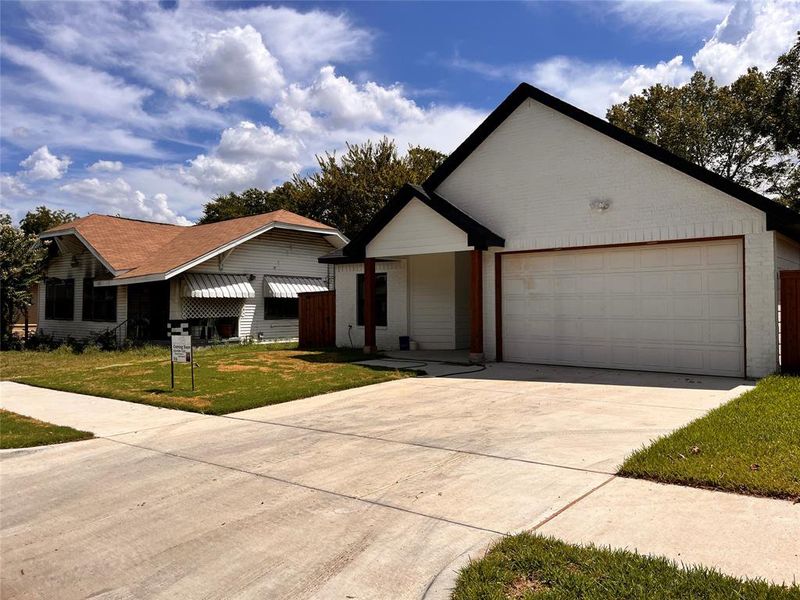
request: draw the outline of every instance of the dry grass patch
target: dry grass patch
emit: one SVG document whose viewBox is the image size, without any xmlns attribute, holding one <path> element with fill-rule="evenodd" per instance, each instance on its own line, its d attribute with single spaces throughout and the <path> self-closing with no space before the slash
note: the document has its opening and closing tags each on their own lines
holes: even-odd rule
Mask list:
<svg viewBox="0 0 800 600">
<path fill-rule="evenodd" d="M 377 369 L 352 363 L 363 358 L 362 352 L 344 350 L 322 351 L 301 351 L 292 346 L 247 345 L 201 348 L 196 352 L 195 391 L 191 390 L 189 365 L 175 365 L 175 389 L 170 389 L 170 368 L 168 348 L 155 347 L 119 352 L 89 352 L 77 354 L 61 349 L 54 352 L 0 352 L 0 378 L 38 386 L 211 414 L 222 414 L 410 376 L 412 373 L 389 369 Z"/>
</svg>

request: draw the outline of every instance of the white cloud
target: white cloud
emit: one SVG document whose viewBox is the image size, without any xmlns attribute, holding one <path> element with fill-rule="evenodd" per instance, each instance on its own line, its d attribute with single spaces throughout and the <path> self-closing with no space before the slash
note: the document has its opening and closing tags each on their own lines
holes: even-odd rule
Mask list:
<svg viewBox="0 0 800 600">
<path fill-rule="evenodd" d="M 123 166 L 122 161 L 99 160 L 89 166 L 87 170 L 94 172 L 117 172 L 122 170 Z"/>
<path fill-rule="evenodd" d="M 165 153 L 158 149 L 154 140 L 134 132 L 117 121 L 95 120 L 88 116 L 60 114 L 53 112 L 32 110 L 21 104 L 13 104 L 4 102 L 7 87 L 3 87 L 4 97 L 3 109 L 0 113 L 2 138 L 24 148 L 33 148 L 47 144 L 67 148 L 77 148 L 83 151 L 95 151 L 134 155 L 153 158 L 164 157 Z"/>
<path fill-rule="evenodd" d="M 34 180 L 47 180 L 60 179 L 66 173 L 71 162 L 67 156 L 59 157 L 51 153 L 46 145 L 40 147 L 27 157 L 19 165 L 25 168 L 24 175 L 28 178 Z"/>
<path fill-rule="evenodd" d="M 60 190 L 79 200 L 91 199 L 106 212 L 141 219 L 185 225 L 192 224 L 189 220 L 175 212 L 169 205 L 167 195 L 163 193 L 157 193 L 149 197 L 139 190 L 134 189 L 124 178 L 109 179 L 88 178 L 70 182 L 60 186 Z"/>
<path fill-rule="evenodd" d="M 299 160 L 303 147 L 301 142 L 295 137 L 281 135 L 269 126 L 244 121 L 223 131 L 218 145 L 208 154 L 200 154 L 177 171 L 183 181 L 198 188 L 215 192 L 225 192 L 252 186 L 271 187 L 298 171 L 303 165 Z"/>
<path fill-rule="evenodd" d="M 372 33 L 354 23 L 347 15 L 318 10 L 302 12 L 290 7 L 250 6 L 236 9 L 205 3 L 180 3 L 173 9 L 163 8 L 153 2 L 128 3 L 118 2 L 64 4 L 54 3 L 32 3 L 26 7 L 31 14 L 31 26 L 39 32 L 45 44 L 55 51 L 103 66 L 128 69 L 156 88 L 169 89 L 173 81 L 191 79 L 196 73 L 199 41 L 211 34 L 237 28 L 244 29 L 251 28 L 261 36 L 263 43 L 292 78 L 313 74 L 320 66 L 333 61 L 361 60 L 371 52 Z M 228 64 L 235 72 L 240 65 Z M 137 18 L 130 18 L 128 14 L 135 11 Z"/>
<path fill-rule="evenodd" d="M 332 66 L 322 68 L 313 82 L 307 86 L 291 85 L 272 113 L 283 129 L 279 129 L 245 120 L 223 131 L 217 145 L 208 152 L 200 154 L 177 169 L 163 170 L 205 194 L 223 193 L 252 186 L 270 188 L 288 179 L 295 173 L 316 166 L 315 154 L 342 150 L 347 142 L 360 143 L 386 135 L 395 139 L 401 152 L 411 144 L 421 144 L 449 152 L 481 121 L 485 113 L 462 106 L 439 106 L 421 107 L 404 96 L 400 86 L 383 87 L 374 82 L 357 84 L 342 76 L 337 76 Z"/>
<path fill-rule="evenodd" d="M 694 55 L 693 62 L 696 68 L 712 76 L 722 84 L 730 83 L 750 67 L 756 66 L 763 70 L 769 69 L 775 64 L 777 57 L 788 50 L 793 44 L 796 38 L 796 33 L 800 27 L 800 2 L 768 0 L 764 2 L 737 2 L 733 9 L 717 27 L 712 38 Z"/>
<path fill-rule="evenodd" d="M 5 75 L 4 102 L 8 101 L 9 92 L 12 100 L 20 99 L 28 104 L 33 100 L 53 106 L 69 107 L 79 113 L 123 119 L 127 121 L 148 121 L 149 117 L 142 108 L 143 101 L 150 95 L 150 91 L 93 68 L 68 62 L 44 53 L 30 50 L 5 42 L 1 46 L 4 58 L 25 69 L 25 74 Z"/>
<path fill-rule="evenodd" d="M 17 176 L 6 174 L 2 174 L 0 177 L 0 197 L 4 201 L 20 197 L 30 196 L 32 192 L 22 180 Z"/>
<path fill-rule="evenodd" d="M 421 118 L 424 113 L 413 101 L 405 98 L 401 86 L 383 87 L 373 82 L 358 85 L 343 76 L 337 76 L 333 66 L 328 65 L 320 69 L 317 77 L 309 86 L 291 85 L 271 113 L 283 126 L 291 130 L 304 131 L 321 127 L 334 128 L 373 125 L 388 125 Z"/>
<path fill-rule="evenodd" d="M 724 2 L 702 1 L 697 4 L 680 2 L 618 2 L 611 7 L 625 19 L 644 14 L 655 15 L 652 26 L 660 19 L 666 21 L 683 12 L 682 8 L 691 9 L 685 18 L 700 21 L 722 14 L 722 20 L 717 26 L 714 34 L 693 57 L 689 65 L 680 54 L 652 65 L 633 65 L 610 61 L 585 61 L 569 56 L 556 56 L 528 65 L 507 65 L 499 66 L 457 57 L 448 63 L 453 67 L 477 73 L 487 78 L 517 82 L 527 81 L 598 116 L 604 116 L 607 108 L 654 84 L 682 85 L 688 81 L 694 71 L 701 70 L 722 84 L 730 83 L 753 65 L 766 70 L 774 65 L 779 55 L 791 48 L 800 25 L 800 3 L 796 0 L 751 2 L 740 0 L 733 6 Z"/>
<path fill-rule="evenodd" d="M 193 65 L 193 77 L 187 80 L 179 79 L 175 81 L 173 91 L 179 96 L 195 95 L 205 100 L 213 107 L 223 105 L 233 99 L 248 98 L 260 98 L 266 100 L 275 97 L 285 83 L 284 77 L 280 66 L 275 58 L 264 45 L 261 34 L 249 25 L 243 27 L 233 27 L 219 32 L 202 35 L 198 43 L 198 56 Z"/>
<path fill-rule="evenodd" d="M 670 35 L 693 34 L 719 22 L 727 15 L 733 4 L 731 0 L 622 0 L 598 4 L 583 3 L 582 6 L 595 11 L 606 11 L 611 17 L 649 33 L 655 32 Z"/>
</svg>

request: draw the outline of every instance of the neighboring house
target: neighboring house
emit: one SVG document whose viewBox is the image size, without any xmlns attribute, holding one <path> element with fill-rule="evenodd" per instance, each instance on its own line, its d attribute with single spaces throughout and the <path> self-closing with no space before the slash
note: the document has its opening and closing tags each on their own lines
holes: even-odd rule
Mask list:
<svg viewBox="0 0 800 600">
<path fill-rule="evenodd" d="M 473 358 L 536 363 L 754 377 L 766 375 L 778 367 L 778 270 L 800 268 L 800 217 L 789 209 L 625 132 L 527 84 L 520 85 L 421 186 L 406 185 L 353 241 L 319 260 L 337 266 L 337 344 L 396 349 L 399 336 L 409 335 L 423 349 L 470 349 Z M 375 309 L 362 301 L 366 290 L 375 289 Z"/>
<path fill-rule="evenodd" d="M 44 280 L 40 285 L 38 330 L 58 338 L 86 338 L 112 329 L 117 336 L 146 340 L 167 340 L 169 320 L 188 322 L 195 337 L 200 340 L 223 339 L 289 340 L 298 338 L 297 292 L 323 290 L 331 288 L 333 270 L 317 262 L 318 255 L 341 247 L 347 240 L 338 230 L 290 212 L 281 210 L 260 215 L 187 227 L 93 214 L 42 232 L 41 238 L 54 240 L 58 251 L 49 259 Z"/>
</svg>

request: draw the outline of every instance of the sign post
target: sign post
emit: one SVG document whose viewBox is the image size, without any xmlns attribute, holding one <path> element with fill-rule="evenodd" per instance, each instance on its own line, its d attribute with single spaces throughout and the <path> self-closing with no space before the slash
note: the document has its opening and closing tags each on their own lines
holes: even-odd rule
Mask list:
<svg viewBox="0 0 800 600">
<path fill-rule="evenodd" d="M 191 335 L 171 335 L 171 386 L 174 390 L 174 367 L 175 363 L 189 363 L 191 366 L 192 390 L 194 392 L 194 367 L 192 341 Z"/>
</svg>

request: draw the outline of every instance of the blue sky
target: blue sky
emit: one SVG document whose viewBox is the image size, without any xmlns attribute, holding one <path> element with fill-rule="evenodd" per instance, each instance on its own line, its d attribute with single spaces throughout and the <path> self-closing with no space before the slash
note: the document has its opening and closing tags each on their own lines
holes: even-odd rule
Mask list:
<svg viewBox="0 0 800 600">
<path fill-rule="evenodd" d="M 449 152 L 521 81 L 527 81 L 602 117 L 609 106 L 656 82 L 681 84 L 698 68 L 727 84 L 752 64 L 766 69 L 791 45 L 800 26 L 800 1 L 735 2 L 731 0 L 661 1 L 608 1 L 600 2 L 423 2 L 227 3 L 6 2 L 0 3 L 0 144 L 3 209 L 16 218 L 41 203 L 82 213 L 97 212 L 186 224 L 200 217 L 203 204 L 216 194 L 254 186 L 269 188 L 315 166 L 314 155 L 385 135 L 396 139 L 402 150 L 415 143 Z"/>
</svg>

